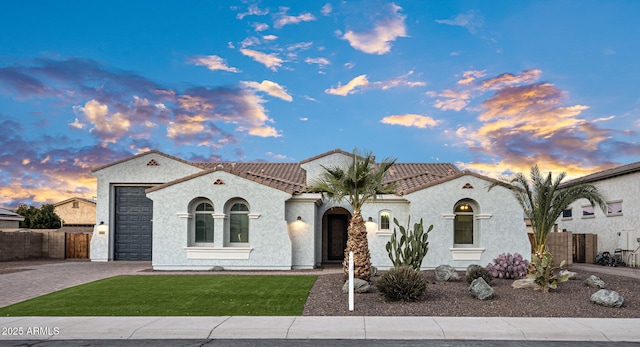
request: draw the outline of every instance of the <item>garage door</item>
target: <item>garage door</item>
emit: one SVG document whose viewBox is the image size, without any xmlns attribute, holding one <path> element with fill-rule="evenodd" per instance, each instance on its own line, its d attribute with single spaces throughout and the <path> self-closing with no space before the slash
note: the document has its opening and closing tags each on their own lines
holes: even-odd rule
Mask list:
<svg viewBox="0 0 640 347">
<path fill-rule="evenodd" d="M 152 252 L 152 201 L 146 197 L 145 190 L 149 186 L 117 186 L 115 190 L 116 203 L 115 204 L 115 225 L 115 252 L 114 256 L 115 260 L 151 260 Z"/>
</svg>

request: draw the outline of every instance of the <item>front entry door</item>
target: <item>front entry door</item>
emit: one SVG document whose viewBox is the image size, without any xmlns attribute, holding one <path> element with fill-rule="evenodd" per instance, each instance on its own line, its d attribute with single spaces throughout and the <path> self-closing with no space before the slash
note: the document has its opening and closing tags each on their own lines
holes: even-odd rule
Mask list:
<svg viewBox="0 0 640 347">
<path fill-rule="evenodd" d="M 328 251 L 327 260 L 344 260 L 344 251 L 346 248 L 347 239 L 348 217 L 347 215 L 336 215 L 327 215 L 328 227 Z"/>
</svg>

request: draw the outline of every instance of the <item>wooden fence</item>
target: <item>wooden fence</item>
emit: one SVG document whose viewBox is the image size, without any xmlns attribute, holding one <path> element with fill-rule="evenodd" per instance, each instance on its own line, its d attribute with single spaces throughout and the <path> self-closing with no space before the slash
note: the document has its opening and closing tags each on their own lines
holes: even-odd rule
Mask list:
<svg viewBox="0 0 640 347">
<path fill-rule="evenodd" d="M 79 258 L 88 259 L 90 256 L 90 243 L 92 234 L 76 234 L 66 233 L 66 258 Z"/>
<path fill-rule="evenodd" d="M 556 232 L 551 232 L 547 240 L 547 248 L 553 256 L 553 264 L 557 266 L 564 260 L 567 268 L 571 268 L 573 264 L 573 238 L 571 232 L 564 232 L 560 233 Z M 535 253 L 534 244 L 534 238 L 532 233 L 528 233 L 532 253 Z"/>
</svg>

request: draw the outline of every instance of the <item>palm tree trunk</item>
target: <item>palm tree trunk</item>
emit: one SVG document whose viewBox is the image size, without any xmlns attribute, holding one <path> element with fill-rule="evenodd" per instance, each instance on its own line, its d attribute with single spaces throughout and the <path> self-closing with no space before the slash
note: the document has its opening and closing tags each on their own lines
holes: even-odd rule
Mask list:
<svg viewBox="0 0 640 347">
<path fill-rule="evenodd" d="M 349 264 L 349 254 L 352 250 L 354 254 L 354 277 L 362 279 L 366 281 L 370 280 L 371 271 L 370 254 L 368 244 L 367 233 L 365 223 L 359 210 L 355 210 L 353 215 L 349 223 L 348 230 L 348 236 L 343 265 L 345 278 L 348 278 Z"/>
</svg>

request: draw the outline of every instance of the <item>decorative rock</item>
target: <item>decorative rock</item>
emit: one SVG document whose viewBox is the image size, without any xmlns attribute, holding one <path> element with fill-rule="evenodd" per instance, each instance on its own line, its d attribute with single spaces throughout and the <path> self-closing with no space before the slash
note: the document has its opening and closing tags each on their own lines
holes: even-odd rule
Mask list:
<svg viewBox="0 0 640 347">
<path fill-rule="evenodd" d="M 514 281 L 511 286 L 515 289 L 523 289 L 540 290 L 541 286 L 535 283 L 535 279 L 531 278 L 526 278 L 524 279 L 519 279 Z"/>
<path fill-rule="evenodd" d="M 590 299 L 593 303 L 604 306 L 609 307 L 619 307 L 623 304 L 624 300 L 622 296 L 618 292 L 611 290 L 604 289 L 600 289 L 600 290 L 593 294 Z"/>
<path fill-rule="evenodd" d="M 455 268 L 449 265 L 441 265 L 435 268 L 435 277 L 437 281 L 447 281 L 458 280 L 459 276 Z"/>
<path fill-rule="evenodd" d="M 584 284 L 589 287 L 594 288 L 598 288 L 602 289 L 606 288 L 605 282 L 597 276 L 592 275 L 584 281 Z"/>
<path fill-rule="evenodd" d="M 370 283 L 364 280 L 358 278 L 354 278 L 354 293 L 365 293 L 370 291 Z M 349 291 L 349 280 L 346 280 L 344 285 L 342 289 L 343 293 L 348 293 Z"/>
<path fill-rule="evenodd" d="M 471 294 L 475 297 L 480 300 L 484 300 L 492 298 L 494 292 L 491 286 L 489 286 L 483 278 L 480 277 L 473 280 L 470 286 L 469 290 Z"/>
<path fill-rule="evenodd" d="M 211 271 L 222 271 L 225 269 L 221 266 L 213 266 L 215 267 L 211 268 Z"/>
<path fill-rule="evenodd" d="M 577 279 L 577 273 L 575 272 L 570 271 L 565 269 L 566 270 L 563 270 L 559 271 L 559 276 L 568 275 L 568 279 Z"/>
</svg>

